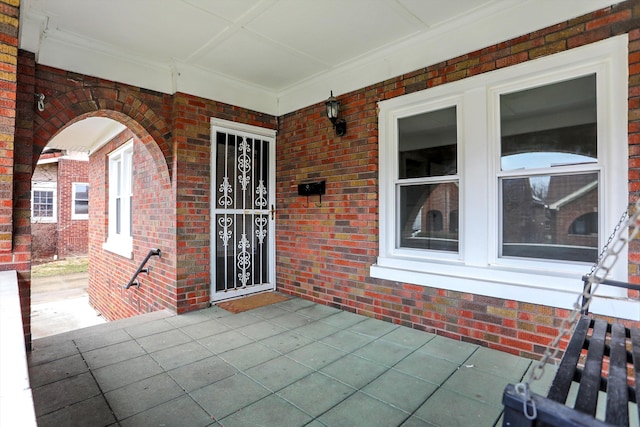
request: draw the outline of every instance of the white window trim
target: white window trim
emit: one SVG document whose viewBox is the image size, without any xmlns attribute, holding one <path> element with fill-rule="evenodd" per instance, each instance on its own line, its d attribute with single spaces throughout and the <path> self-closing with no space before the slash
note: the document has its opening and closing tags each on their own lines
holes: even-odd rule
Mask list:
<svg viewBox="0 0 640 427">
<path fill-rule="evenodd" d="M 132 230 L 130 230 L 130 199 L 129 195 L 132 194 L 133 164 L 133 139 L 132 139 L 108 155 L 108 181 L 109 185 L 108 206 L 108 234 L 106 242 L 103 243 L 103 249 L 128 258 L 133 259 L 133 245 Z M 122 176 L 124 180 L 123 187 L 129 194 L 121 198 L 121 234 L 116 233 L 116 207 L 117 173 L 115 170 L 116 162 L 120 160 L 126 160 L 120 163 L 124 169 Z M 129 162 L 128 164 L 129 170 L 125 167 L 127 157 Z"/>
<path fill-rule="evenodd" d="M 32 212 L 31 221 L 33 223 L 57 223 L 57 217 L 58 211 L 57 204 L 57 182 L 53 181 L 53 182 L 32 182 L 31 201 L 31 214 Z M 51 191 L 53 194 L 52 202 L 53 204 L 53 217 L 39 217 L 33 215 L 34 209 L 34 191 Z"/>
<path fill-rule="evenodd" d="M 71 213 L 71 219 L 74 220 L 88 220 L 88 214 L 77 214 L 75 209 L 76 205 L 75 206 L 76 200 L 76 186 L 81 185 L 85 185 L 89 188 L 89 184 L 85 182 L 72 182 L 72 190 Z"/>
<path fill-rule="evenodd" d="M 379 253 L 377 264 L 371 266 L 370 273 L 372 277 L 474 294 L 570 309 L 582 291 L 581 276 L 589 272 L 591 265 L 578 263 L 498 258 L 499 211 L 498 206 L 498 179 L 499 163 L 496 140 L 499 136 L 500 124 L 498 96 L 509 89 L 532 86 L 598 72 L 598 142 L 599 164 L 602 169 L 600 199 L 601 218 L 599 247 L 603 246 L 628 202 L 628 191 L 607 191 L 613 188 L 626 189 L 628 176 L 627 109 L 628 83 L 628 35 L 623 35 L 582 47 L 385 101 L 379 102 L 379 168 L 380 225 L 379 234 Z M 460 122 L 458 140 L 460 188 L 459 214 L 460 222 L 460 252 L 455 254 L 400 249 L 395 246 L 396 208 L 397 118 L 433 109 L 438 105 L 455 105 L 461 102 L 458 112 Z M 640 321 L 640 309 L 636 301 L 629 300 L 625 289 L 600 286 L 591 306 L 593 312 Z M 628 253 L 625 247 L 608 278 L 623 281 L 628 281 Z"/>
</svg>

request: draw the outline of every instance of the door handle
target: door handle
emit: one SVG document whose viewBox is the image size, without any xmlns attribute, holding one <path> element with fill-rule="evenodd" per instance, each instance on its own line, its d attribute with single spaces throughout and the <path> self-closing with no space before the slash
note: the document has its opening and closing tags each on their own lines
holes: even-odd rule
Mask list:
<svg viewBox="0 0 640 427">
<path fill-rule="evenodd" d="M 271 220 L 274 220 L 275 218 L 275 211 L 276 213 L 274 205 L 272 203 L 270 211 Z"/>
</svg>

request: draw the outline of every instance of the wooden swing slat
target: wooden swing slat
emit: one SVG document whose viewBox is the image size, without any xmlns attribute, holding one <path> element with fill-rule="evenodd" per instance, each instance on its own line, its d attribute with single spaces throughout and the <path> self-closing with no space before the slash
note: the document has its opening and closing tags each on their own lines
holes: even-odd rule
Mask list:
<svg viewBox="0 0 640 427">
<path fill-rule="evenodd" d="M 566 350 L 548 393 L 548 398 L 558 402 L 566 402 L 570 388 L 576 374 L 579 359 L 590 325 L 590 319 L 586 317 L 582 317 L 578 322 L 575 329 L 571 340 Z"/>
<path fill-rule="evenodd" d="M 586 360 L 575 405 L 575 409 L 586 414 L 595 415 L 598 397 L 598 393 L 600 389 L 602 366 L 602 362 L 604 355 L 605 344 L 607 329 L 607 322 L 600 320 L 594 320 L 593 334 L 588 343 L 588 351 Z"/>
<path fill-rule="evenodd" d="M 631 414 L 629 403 L 636 403 L 640 394 L 640 328 L 627 328 L 619 323 L 609 324 L 603 320 L 594 320 L 585 315 L 579 319 L 546 398 L 530 392 L 531 401 L 536 403 L 537 411 L 537 420 L 527 419 L 523 412 L 523 395 L 517 393 L 513 384 L 507 387 L 503 396 L 503 403 L 505 407 L 503 426 L 515 427 L 570 426 L 612 426 L 629 427 L 631 417 L 640 417 L 640 407 Z M 572 383 L 579 387 L 575 402 L 568 402 L 567 399 Z M 629 385 L 628 378 L 632 366 L 635 385 Z M 606 399 L 597 400 L 599 391 L 606 392 Z M 586 360 L 582 369 L 581 358 L 585 353 L 586 349 Z M 602 365 L 609 365 L 608 372 L 602 373 Z M 598 403 L 607 405 L 598 412 Z M 529 402 L 528 413 L 534 411 Z M 596 415 L 604 417 L 604 421 L 596 419 Z"/>
<path fill-rule="evenodd" d="M 517 393 L 513 384 L 508 384 L 503 395 L 504 414 L 503 421 L 503 427 L 547 427 L 551 426 L 556 427 L 611 427 L 611 425 L 586 414 L 579 412 L 563 404 L 533 393 L 531 393 L 531 400 L 535 403 L 537 410 L 537 418 L 534 420 L 527 419 L 523 414 L 523 403 L 522 396 Z M 528 411 L 532 412 L 532 405 L 528 404 Z"/>
<path fill-rule="evenodd" d="M 624 230 L 628 227 L 628 236 L 621 235 L 616 242 L 625 245 L 640 232 L 640 199 L 637 200 L 633 216 L 624 212 L 589 275 L 583 277 L 584 287 L 580 312 L 583 316 L 578 321 L 546 398 L 530 391 L 528 383 L 508 384 L 503 394 L 503 427 L 585 427 L 606 426 L 629 427 L 630 403 L 635 403 L 640 421 L 640 406 L 638 402 L 640 395 L 640 329 L 617 324 L 610 325 L 603 320 L 592 320 L 589 316 L 589 308 L 593 293 L 593 283 L 640 290 L 640 285 L 636 284 L 599 279 L 597 273 L 601 265 L 611 265 L 606 261 L 617 259 L 618 252 L 608 247 L 620 228 Z M 605 422 L 596 419 L 599 391 L 606 391 Z M 578 393 L 573 409 L 567 401 L 572 382 L 579 384 Z M 627 383 L 629 363 L 631 364 L 635 383 L 633 387 Z M 608 356 L 609 371 L 605 375 L 602 371 L 603 359 Z M 583 350 L 587 350 L 584 370 L 579 367 Z M 611 332 L 610 345 L 607 345 L 607 332 Z M 547 356 L 552 349 L 551 345 L 545 352 Z M 552 346 L 559 344 L 554 340 Z M 593 332 L 588 336 L 590 327 Z"/>
<path fill-rule="evenodd" d="M 630 331 L 630 337 L 632 345 L 631 351 L 632 355 L 634 369 L 635 387 L 635 400 L 637 408 L 638 416 L 638 420 L 640 420 L 640 404 L 638 401 L 640 397 L 640 329 L 631 328 Z"/>
<path fill-rule="evenodd" d="M 627 371 L 626 366 L 627 360 L 626 337 L 625 327 L 620 323 L 611 324 L 610 364 L 607 388 L 606 410 L 606 414 L 605 418 L 606 422 L 615 425 L 629 425 L 628 405 L 629 397 L 627 379 Z"/>
</svg>

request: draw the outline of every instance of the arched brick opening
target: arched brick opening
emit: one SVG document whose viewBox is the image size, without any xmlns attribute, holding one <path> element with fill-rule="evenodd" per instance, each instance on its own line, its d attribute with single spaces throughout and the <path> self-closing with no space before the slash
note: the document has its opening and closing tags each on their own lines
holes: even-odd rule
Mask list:
<svg viewBox="0 0 640 427">
<path fill-rule="evenodd" d="M 158 149 L 148 147 L 159 167 L 170 179 L 171 173 L 168 165 L 171 161 L 171 132 L 166 122 L 153 111 L 143 100 L 136 98 L 135 91 L 123 89 L 98 89 L 89 87 L 65 92 L 51 98 L 45 94 L 51 91 L 46 89 L 42 90 L 45 95 L 45 109 L 41 112 L 36 111 L 34 115 L 34 125 L 33 168 L 42 151 L 52 137 L 65 128 L 81 120 L 91 117 L 103 117 L 112 119 L 121 123 L 130 129 L 146 146 L 155 143 Z M 35 91 L 38 93 L 38 84 Z"/>
<path fill-rule="evenodd" d="M 30 198 L 33 167 L 49 140 L 67 126 L 90 117 L 106 117 L 125 124 L 140 147 L 144 170 L 159 176 L 147 175 L 143 185 L 147 196 L 139 205 L 152 215 L 142 220 L 141 245 L 134 244 L 134 259 L 123 265 L 111 265 L 111 273 L 123 273 L 120 268 L 129 270 L 144 250 L 148 250 L 157 234 L 154 230 L 162 230 L 162 260 L 152 266 L 152 272 L 163 275 L 156 289 L 144 286 L 141 294 L 137 289 L 117 297 L 131 308 L 139 304 L 139 312 L 168 306 L 179 313 L 207 307 L 210 303 L 209 247 L 210 243 L 209 184 L 210 116 L 275 129 L 279 121 L 273 116 L 182 93 L 167 94 L 37 64 L 34 53 L 19 50 L 18 55 L 17 97 L 15 145 L 13 230 L 14 244 L 12 265 L 18 272 L 25 341 L 30 348 L 31 249 Z M 44 94 L 44 111 L 38 111 L 33 94 Z M 165 197 L 151 200 L 148 196 L 159 192 Z M 112 286 L 111 295 L 121 293 L 120 288 Z M 106 146 L 99 155 L 104 156 L 110 148 Z M 117 281 L 112 276 L 111 285 Z"/>
<path fill-rule="evenodd" d="M 108 217 L 108 187 L 103 182 L 92 191 L 96 209 L 91 201 L 89 236 L 89 301 L 106 319 L 111 320 L 166 308 L 176 311 L 176 256 L 175 237 L 169 233 L 175 226 L 175 195 L 170 167 L 172 155 L 172 135 L 166 120 L 155 113 L 155 107 L 164 104 L 166 94 L 151 94 L 152 102 L 148 103 L 134 88 L 122 87 L 113 88 L 81 87 L 62 92 L 50 87 L 44 79 L 41 90 L 36 82 L 36 92 L 45 93 L 45 110 L 33 112 L 33 130 L 32 171 L 41 153 L 53 137 L 68 127 L 88 118 L 97 117 L 112 119 L 126 126 L 127 130 L 97 150 L 90 161 L 90 182 L 100 182 L 100 178 L 105 179 L 105 156 L 126 139 L 133 138 L 137 147 L 136 158 L 143 163 L 135 167 L 154 172 L 149 189 L 142 189 L 135 197 L 139 199 L 134 217 L 138 224 L 134 236 L 133 255 L 131 259 L 120 257 L 103 249 L 105 225 Z M 150 248 L 162 248 L 162 258 L 153 260 L 153 271 L 142 288 L 121 289 Z M 162 211 L 162 219 L 158 221 L 147 220 L 158 211 Z"/>
</svg>

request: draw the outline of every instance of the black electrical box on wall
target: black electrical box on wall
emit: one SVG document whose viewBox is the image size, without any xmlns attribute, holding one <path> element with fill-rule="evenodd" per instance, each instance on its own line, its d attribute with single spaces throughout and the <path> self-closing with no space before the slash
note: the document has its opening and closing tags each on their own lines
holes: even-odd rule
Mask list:
<svg viewBox="0 0 640 427">
<path fill-rule="evenodd" d="M 300 184 L 298 186 L 298 194 L 302 196 L 321 195 L 325 194 L 325 181 L 320 181 L 318 182 L 312 182 Z"/>
</svg>

